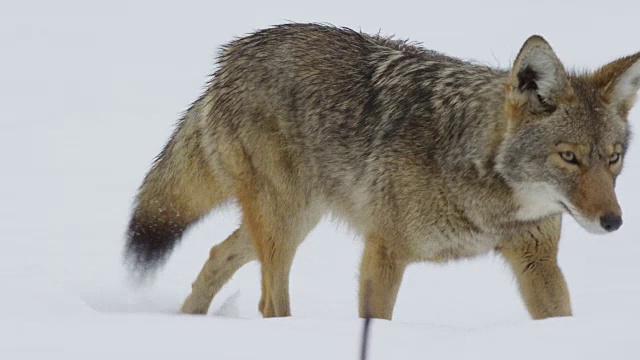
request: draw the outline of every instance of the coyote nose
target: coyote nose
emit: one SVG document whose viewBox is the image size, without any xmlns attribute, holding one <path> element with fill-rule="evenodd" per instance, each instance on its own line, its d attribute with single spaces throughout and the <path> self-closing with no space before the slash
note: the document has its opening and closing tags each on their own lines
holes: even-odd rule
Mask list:
<svg viewBox="0 0 640 360">
<path fill-rule="evenodd" d="M 622 218 L 619 216 L 611 213 L 609 214 L 603 215 L 600 219 L 601 226 L 607 231 L 610 232 L 614 231 L 618 229 L 619 229 L 622 224 Z"/>
</svg>

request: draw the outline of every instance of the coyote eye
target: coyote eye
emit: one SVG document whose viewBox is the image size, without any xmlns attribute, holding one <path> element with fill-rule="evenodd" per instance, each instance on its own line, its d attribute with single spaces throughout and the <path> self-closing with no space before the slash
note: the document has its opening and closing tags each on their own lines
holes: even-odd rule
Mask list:
<svg viewBox="0 0 640 360">
<path fill-rule="evenodd" d="M 621 154 L 617 152 L 611 155 L 609 161 L 611 165 L 615 164 L 620 160 Z"/>
<path fill-rule="evenodd" d="M 568 151 L 563 151 L 559 153 L 561 157 L 565 162 L 573 164 L 578 164 L 578 161 L 574 152 Z"/>
</svg>

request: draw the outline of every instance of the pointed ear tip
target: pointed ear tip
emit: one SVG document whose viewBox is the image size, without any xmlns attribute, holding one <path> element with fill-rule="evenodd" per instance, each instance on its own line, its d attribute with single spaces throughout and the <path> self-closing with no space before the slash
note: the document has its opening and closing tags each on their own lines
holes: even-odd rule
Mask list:
<svg viewBox="0 0 640 360">
<path fill-rule="evenodd" d="M 550 44 L 540 35 L 535 34 L 529 37 L 524 43 L 520 49 L 518 56 L 519 58 L 523 54 L 528 52 L 534 49 L 541 49 L 546 52 L 550 53 L 554 53 L 554 52 Z"/>
<path fill-rule="evenodd" d="M 525 45 L 545 45 L 549 46 L 549 44 L 542 35 L 535 34 L 531 36 L 525 41 Z"/>
</svg>

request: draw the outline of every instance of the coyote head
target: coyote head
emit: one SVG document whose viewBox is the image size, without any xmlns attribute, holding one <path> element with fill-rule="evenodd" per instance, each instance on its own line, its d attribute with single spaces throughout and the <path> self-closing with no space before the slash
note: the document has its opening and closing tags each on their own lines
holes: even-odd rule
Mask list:
<svg viewBox="0 0 640 360">
<path fill-rule="evenodd" d="M 621 170 L 630 135 L 627 117 L 640 87 L 640 53 L 619 59 L 591 73 L 568 73 L 549 44 L 540 36 L 533 36 L 526 41 L 515 61 L 507 81 L 504 109 L 507 120 L 507 128 L 496 159 L 496 169 L 513 188 L 519 208 L 517 216 L 521 220 L 532 220 L 554 213 L 567 211 L 587 230 L 594 233 L 603 233 L 617 230 L 622 225 L 622 214 L 614 190 L 616 179 Z"/>
</svg>

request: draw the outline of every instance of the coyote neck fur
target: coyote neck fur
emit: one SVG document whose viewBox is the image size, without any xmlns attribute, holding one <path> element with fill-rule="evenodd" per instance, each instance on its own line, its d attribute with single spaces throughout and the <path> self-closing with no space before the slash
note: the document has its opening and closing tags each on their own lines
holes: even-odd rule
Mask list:
<svg viewBox="0 0 640 360">
<path fill-rule="evenodd" d="M 429 170 L 438 169 L 439 175 L 450 180 L 443 184 L 450 194 L 444 195 L 452 202 L 459 202 L 456 207 L 463 208 L 472 213 L 478 205 L 486 211 L 492 209 L 491 214 L 472 216 L 477 219 L 481 218 L 492 219 L 498 218 L 514 227 L 510 213 L 514 213 L 516 208 L 511 187 L 505 183 L 495 165 L 495 160 L 508 131 L 508 120 L 504 110 L 506 98 L 506 88 L 509 72 L 463 61 L 436 53 L 423 53 L 417 56 L 404 52 L 391 53 L 385 61 L 380 61 L 371 83 L 380 98 L 392 98 L 397 107 L 384 107 L 391 113 L 380 116 L 379 124 L 384 130 L 381 134 L 389 139 L 380 152 L 397 152 L 396 143 L 406 152 L 408 148 L 412 153 L 407 155 L 411 158 L 422 158 L 419 166 Z M 495 202 L 496 207 L 488 207 L 470 199 L 481 197 L 486 194 L 486 201 Z M 397 68 L 394 72 L 388 69 L 394 64 Z M 401 92 L 399 87 L 394 84 L 402 84 Z M 413 146 L 406 146 L 409 140 Z M 481 228 L 486 228 L 480 224 L 476 224 Z"/>
</svg>

